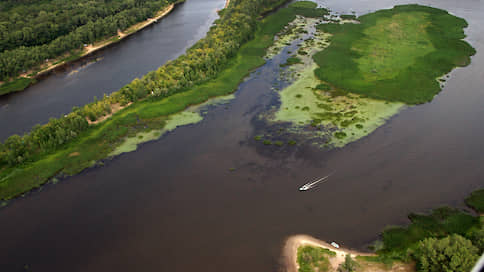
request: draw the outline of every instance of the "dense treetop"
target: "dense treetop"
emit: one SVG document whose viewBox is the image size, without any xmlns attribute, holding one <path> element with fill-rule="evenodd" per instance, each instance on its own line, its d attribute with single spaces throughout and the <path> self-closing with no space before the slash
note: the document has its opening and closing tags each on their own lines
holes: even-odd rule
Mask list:
<svg viewBox="0 0 484 272">
<path fill-rule="evenodd" d="M 71 50 L 82 48 L 83 44 L 88 44 L 116 34 L 118 30 L 123 30 L 136 23 L 145 20 L 164 7 L 177 0 L 75 0 L 43 0 L 39 1 L 28 0 L 24 1 L 0 1 L 0 80 L 5 80 L 33 67 L 50 58 L 54 58 Z"/>
</svg>

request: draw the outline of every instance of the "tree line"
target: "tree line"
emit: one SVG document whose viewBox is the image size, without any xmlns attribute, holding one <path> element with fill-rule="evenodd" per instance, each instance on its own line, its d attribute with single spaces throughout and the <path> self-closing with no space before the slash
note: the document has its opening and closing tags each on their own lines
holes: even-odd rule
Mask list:
<svg viewBox="0 0 484 272">
<path fill-rule="evenodd" d="M 156 70 L 150 72 L 140 79 L 136 79 L 112 94 L 80 108 L 76 108 L 69 114 L 58 119 L 51 119 L 46 125 L 34 127 L 31 132 L 23 136 L 13 135 L 0 145 L 0 164 L 12 166 L 33 161 L 41 155 L 52 152 L 69 141 L 78 137 L 80 133 L 88 129 L 89 125 L 87 119 L 93 121 L 109 113 L 113 104 L 119 103 L 123 105 L 143 99 L 150 99 L 157 100 L 188 89 L 196 84 L 200 84 L 214 78 L 226 65 L 231 57 L 235 55 L 242 44 L 252 38 L 257 26 L 257 18 L 261 12 L 280 0 L 232 0 L 229 7 L 208 31 L 207 36 L 199 41 L 184 54 L 175 60 L 167 63 Z"/>
<path fill-rule="evenodd" d="M 136 23 L 147 19 L 155 14 L 159 10 L 177 0 L 144 0 L 96 1 L 50 0 L 40 4 L 19 2 L 19 4 L 13 4 L 11 0 L 0 4 L 0 63 L 0 80 L 6 80 L 42 63 L 47 59 L 51 59 L 70 51 L 82 48 L 84 44 L 88 44 L 116 34 L 118 30 L 123 30 Z"/>
</svg>

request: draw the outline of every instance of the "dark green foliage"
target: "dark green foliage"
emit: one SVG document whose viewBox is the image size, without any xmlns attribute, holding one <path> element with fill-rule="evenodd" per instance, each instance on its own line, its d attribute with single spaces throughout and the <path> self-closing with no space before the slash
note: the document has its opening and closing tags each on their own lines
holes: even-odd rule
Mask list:
<svg viewBox="0 0 484 272">
<path fill-rule="evenodd" d="M 336 138 L 341 139 L 345 138 L 347 135 L 345 132 L 337 131 L 339 132 L 335 132 L 334 135 Z"/>
<path fill-rule="evenodd" d="M 333 34 L 332 42 L 328 48 L 316 54 L 313 58 L 320 67 L 315 72 L 318 78 L 327 82 L 340 89 L 366 95 L 373 98 L 395 101 L 399 101 L 409 104 L 423 103 L 431 100 L 440 90 L 439 83 L 434 79 L 449 72 L 456 66 L 464 66 L 470 63 L 470 56 L 475 54 L 475 50 L 468 44 L 462 40 L 465 36 L 463 30 L 468 25 L 464 20 L 439 9 L 416 5 L 397 6 L 392 9 L 379 11 L 359 17 L 361 24 L 323 24 L 318 26 L 319 29 Z M 417 58 L 413 65 L 405 69 L 394 68 L 399 71 L 395 77 L 371 81 L 365 79 L 356 61 L 362 55 L 352 50 L 354 43 L 365 37 L 364 30 L 377 24 L 378 19 L 391 17 L 404 12 L 422 12 L 427 14 L 427 18 L 430 23 L 425 29 L 435 50 L 422 57 Z"/>
<path fill-rule="evenodd" d="M 34 82 L 34 80 L 33 79 L 25 78 L 21 77 L 23 78 L 16 79 L 10 82 L 5 83 L 1 85 L 0 86 L 0 96 L 4 94 L 23 90 L 29 86 L 30 84 Z"/>
<path fill-rule="evenodd" d="M 298 2 L 292 3 L 292 4 L 288 6 L 293 9 L 297 15 L 300 15 L 306 17 L 324 17 L 324 16 L 329 14 L 329 10 L 328 10 L 324 8 L 317 8 L 317 4 L 313 2 L 309 1 L 300 1 Z"/>
<path fill-rule="evenodd" d="M 347 20 L 352 20 L 356 19 L 356 15 L 352 14 L 344 14 L 339 16 L 341 17 L 339 18 Z"/>
<path fill-rule="evenodd" d="M 5 80 L 11 77 L 16 77 L 21 71 L 30 69 L 42 63 L 47 59 L 52 59 L 69 51 L 82 48 L 83 44 L 88 44 L 116 34 L 118 29 L 123 30 L 136 23 L 147 19 L 155 14 L 159 10 L 176 0 L 155 0 L 133 1 L 128 0 L 110 1 L 93 1 L 83 0 L 75 1 L 48 0 L 32 3 L 28 1 L 0 1 L 0 80 Z"/>
<path fill-rule="evenodd" d="M 320 83 L 322 84 L 318 84 L 315 88 L 315 89 L 325 91 L 329 91 L 331 88 L 328 84 L 324 83 Z"/>
<path fill-rule="evenodd" d="M 279 65 L 282 67 L 288 66 L 296 64 L 302 63 L 301 59 L 300 59 L 297 57 L 291 57 L 287 59 L 286 63 Z"/>
<path fill-rule="evenodd" d="M 480 213 L 484 213 L 484 189 L 479 190 L 475 191 L 469 196 L 469 197 L 465 199 L 465 201 L 467 205 L 475 210 Z"/>
<path fill-rule="evenodd" d="M 335 255 L 335 253 L 327 249 L 308 246 L 304 246 L 297 249 L 297 261 L 300 267 L 299 270 L 301 272 L 324 271 L 328 271 L 329 267 L 329 262 L 328 257 L 331 257 Z"/>
<path fill-rule="evenodd" d="M 338 271 L 343 272 L 351 272 L 355 271 L 358 265 L 358 263 L 351 258 L 350 254 L 346 254 L 345 259 L 345 261 L 338 270 Z"/>
<path fill-rule="evenodd" d="M 272 142 L 269 140 L 264 140 L 263 143 L 265 145 L 272 145 Z"/>
<path fill-rule="evenodd" d="M 478 249 L 468 240 L 459 235 L 453 234 L 442 239 L 428 238 L 420 242 L 417 249 L 414 253 L 414 257 L 417 261 L 418 271 L 426 272 L 441 271 L 445 272 L 458 271 L 470 271 L 479 258 Z"/>
<path fill-rule="evenodd" d="M 457 234 L 465 236 L 469 230 L 480 226 L 479 218 L 473 216 L 462 211 L 446 207 L 435 209 L 430 215 L 410 214 L 409 217 L 411 223 L 407 228 L 399 227 L 395 227 L 385 230 L 382 235 L 383 242 L 384 246 L 379 252 L 383 254 L 388 254 L 401 259 L 405 259 L 407 255 L 407 249 L 415 247 L 419 241 L 429 237 L 441 238 L 451 234 Z"/>
<path fill-rule="evenodd" d="M 281 141 L 277 141 L 273 143 L 275 144 L 275 145 L 279 147 L 283 146 L 285 144 Z"/>
</svg>

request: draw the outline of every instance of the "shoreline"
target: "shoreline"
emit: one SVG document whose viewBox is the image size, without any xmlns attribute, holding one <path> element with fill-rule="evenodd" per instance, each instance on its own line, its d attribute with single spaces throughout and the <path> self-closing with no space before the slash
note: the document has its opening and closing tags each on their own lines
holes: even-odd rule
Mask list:
<svg viewBox="0 0 484 272">
<path fill-rule="evenodd" d="M 342 247 L 338 248 L 333 247 L 328 243 L 324 241 L 320 240 L 308 235 L 301 234 L 297 234 L 287 238 L 284 244 L 282 251 L 282 262 L 285 272 L 298 272 L 299 268 L 299 264 L 297 262 L 297 253 L 299 248 L 303 246 L 311 246 L 328 249 L 336 253 L 337 254 L 329 259 L 331 267 L 336 270 L 339 266 L 341 264 L 345 262 L 345 257 L 348 253 L 353 259 L 357 256 L 376 256 L 376 254 L 372 253 L 359 252 L 354 250 L 348 249 Z"/>
<path fill-rule="evenodd" d="M 28 79 L 32 81 L 22 90 L 14 90 L 0 95 L 1 96 L 16 92 L 23 91 L 51 73 L 56 70 L 83 59 L 84 58 L 89 56 L 96 52 L 120 41 L 142 30 L 168 15 L 174 8 L 178 4 L 184 2 L 184 0 L 183 0 L 173 3 L 161 10 L 152 18 L 148 18 L 147 20 L 137 23 L 127 28 L 124 33 L 118 30 L 117 35 L 109 37 L 103 40 L 96 42 L 97 45 L 90 44 L 83 49 L 79 56 L 74 59 L 65 61 L 60 61 L 59 63 L 50 65 L 48 67 L 41 70 L 32 76 L 27 76 L 32 73 L 32 70 L 26 72 L 20 75 L 13 80 L 4 82 L 0 85 L 0 87 L 7 83 L 23 79 Z M 69 56 L 59 56 L 59 58 L 69 58 Z M 54 63 L 59 59 L 54 59 L 49 62 Z"/>
</svg>

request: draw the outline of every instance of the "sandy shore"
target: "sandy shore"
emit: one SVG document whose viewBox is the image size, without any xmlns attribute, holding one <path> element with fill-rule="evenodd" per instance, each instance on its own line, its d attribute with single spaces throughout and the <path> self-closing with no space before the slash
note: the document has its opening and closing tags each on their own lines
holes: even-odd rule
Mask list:
<svg viewBox="0 0 484 272">
<path fill-rule="evenodd" d="M 297 261 L 297 251 L 299 247 L 306 246 L 320 247 L 322 248 L 329 249 L 337 254 L 333 257 L 329 257 L 330 267 L 329 271 L 338 271 L 338 267 L 345 261 L 345 257 L 348 253 L 353 258 L 360 256 L 375 256 L 377 254 L 360 252 L 340 247 L 341 248 L 335 248 L 328 243 L 310 236 L 300 234 L 302 235 L 295 235 L 288 238 L 285 243 L 282 252 L 282 259 L 283 271 L 288 272 L 297 272 L 299 268 Z M 387 267 L 383 264 L 379 263 L 363 261 L 359 260 L 359 268 L 355 271 L 376 272 L 415 272 L 415 265 L 412 263 L 406 264 L 399 262 L 395 262 L 391 267 Z"/>
<path fill-rule="evenodd" d="M 359 252 L 343 248 L 336 248 L 332 246 L 328 243 L 310 236 L 306 235 L 295 235 L 288 238 L 283 248 L 282 256 L 283 260 L 283 264 L 286 272 L 297 272 L 299 268 L 297 261 L 297 249 L 302 246 L 311 246 L 325 248 L 330 250 L 336 253 L 336 256 L 329 259 L 332 268 L 336 271 L 340 264 L 342 264 L 345 260 L 345 255 L 350 254 L 353 258 L 357 256 L 375 256 L 375 254 Z"/>
</svg>

